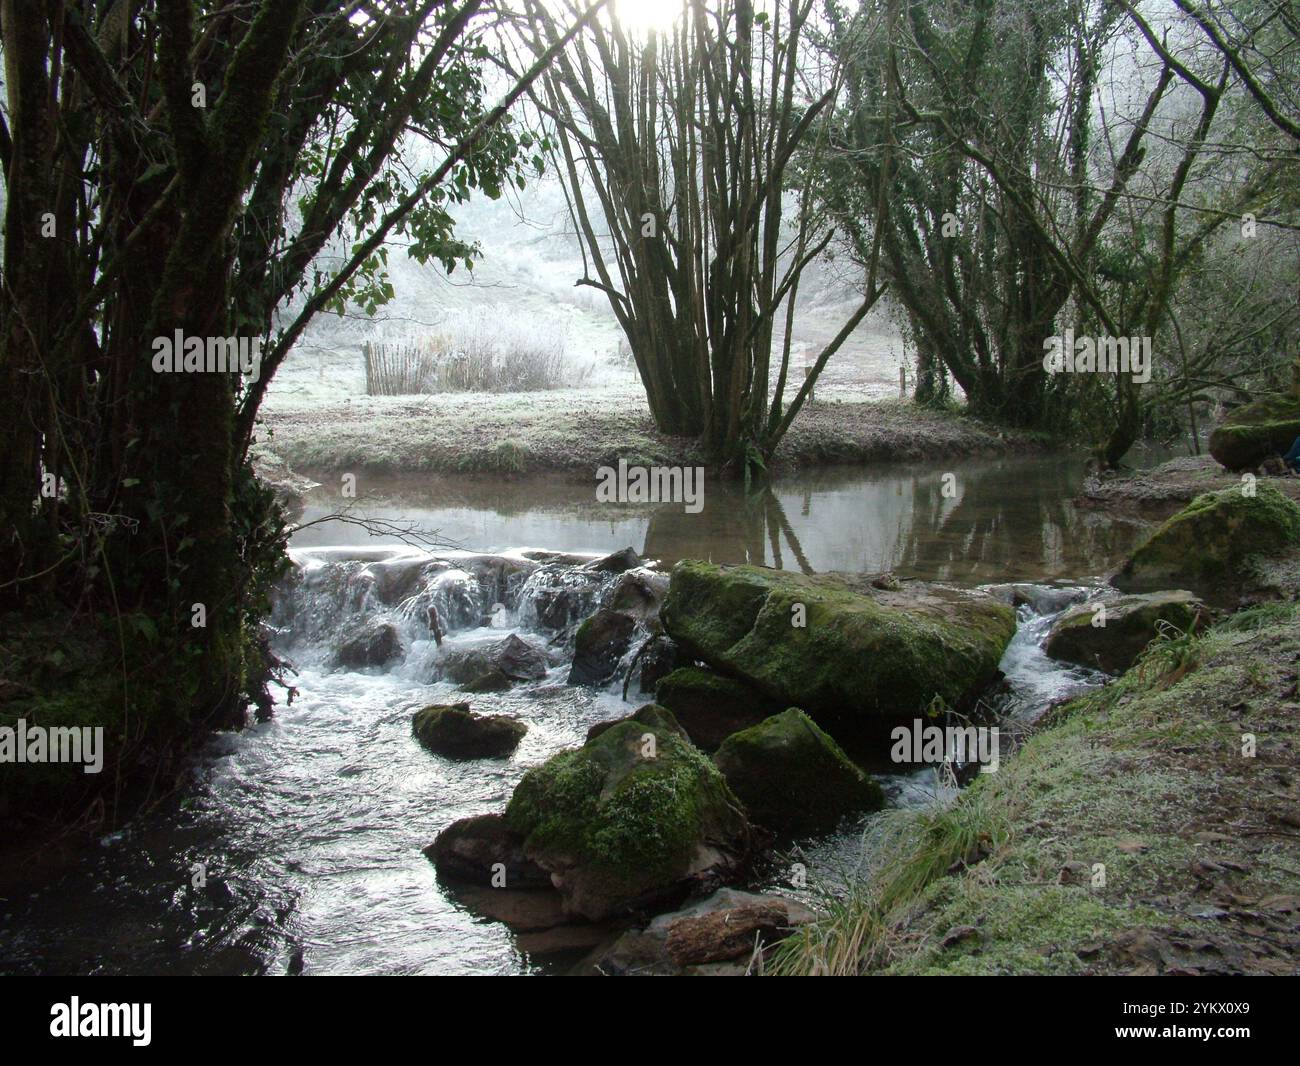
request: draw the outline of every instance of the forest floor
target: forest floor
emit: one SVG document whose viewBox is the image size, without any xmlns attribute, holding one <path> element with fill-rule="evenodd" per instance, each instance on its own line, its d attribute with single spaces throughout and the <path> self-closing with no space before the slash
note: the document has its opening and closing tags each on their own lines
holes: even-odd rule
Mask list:
<svg viewBox="0 0 1300 1066">
<path fill-rule="evenodd" d="M 698 465 L 703 462 L 694 439 L 668 437 L 656 431 L 639 387 L 602 387 L 506 394 L 447 394 L 413 397 L 359 397 L 331 404 L 269 411 L 262 423 L 258 441 L 293 467 L 304 471 L 343 470 L 376 473 L 499 473 L 568 472 L 588 478 L 595 467 L 626 459 L 629 465 Z M 1044 445 L 1043 439 L 990 426 L 950 411 L 931 411 L 896 401 L 818 401 L 805 406 L 776 452 L 776 463 L 785 466 L 996 455 Z"/>
<path fill-rule="evenodd" d="M 1300 865 L 1300 603 L 1271 603 L 1228 617 L 1200 637 L 1181 637 L 1156 646 L 1138 665 L 1104 689 L 1053 709 L 1049 723 L 992 774 L 982 775 L 952 808 L 922 818 L 876 889 L 876 898 L 891 900 L 884 917 L 869 901 L 831 920 L 833 943 L 860 933 L 869 947 L 870 968 L 885 973 L 972 974 L 1296 974 L 1300 968 Z M 804 944 L 795 967 L 806 971 L 826 962 L 827 951 Z"/>
</svg>

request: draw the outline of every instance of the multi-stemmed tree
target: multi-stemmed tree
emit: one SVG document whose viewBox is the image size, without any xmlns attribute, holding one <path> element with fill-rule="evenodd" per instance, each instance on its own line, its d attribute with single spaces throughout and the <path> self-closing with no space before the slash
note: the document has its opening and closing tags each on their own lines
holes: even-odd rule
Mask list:
<svg viewBox="0 0 1300 1066">
<path fill-rule="evenodd" d="M 0 9 L 7 107 L 0 128 L 5 194 L 3 275 L 0 296 L 0 598 L 24 620 L 63 612 L 69 631 L 103 632 L 117 648 L 73 701 L 10 705 L 48 724 L 63 711 L 110 724 L 111 752 L 121 757 L 199 724 L 239 722 L 248 699 L 264 698 L 255 629 L 283 554 L 282 525 L 268 495 L 251 477 L 246 456 L 265 385 L 312 314 L 351 298 L 371 304 L 392 294 L 382 270 L 385 238 L 403 232 L 417 257 L 452 263 L 469 251 L 454 235 L 448 204 L 523 178 L 527 140 L 484 102 L 481 0 L 107 0 L 57 3 L 5 0 Z M 155 339 L 236 338 L 263 343 L 260 373 L 155 372 Z M 444 161 L 429 171 L 412 170 L 401 149 L 419 137 L 440 148 Z M 320 254 L 339 239 L 356 243 L 341 264 Z M 549 57 L 544 55 L 502 105 L 518 98 Z M 300 307 L 293 321 L 277 326 L 277 308 Z"/>
<path fill-rule="evenodd" d="M 881 294 L 869 276 L 861 305 L 819 357 L 788 403 L 791 312 L 803 269 L 828 245 L 831 230 L 802 209 L 793 220 L 788 213 L 795 152 L 803 146 L 814 160 L 822 115 L 836 94 L 835 70 L 821 71 L 805 42 L 813 0 L 782 0 L 758 10 L 747 0 L 686 0 L 673 28 L 661 34 L 632 35 L 615 20 L 592 23 L 545 73 L 532 97 L 555 127 L 556 155 L 589 273 L 578 282 L 604 291 L 629 343 L 658 429 L 669 434 L 699 436 L 716 463 L 748 472 L 765 465 L 823 369 Z M 553 44 L 559 32 L 552 4 L 528 0 L 521 35 L 536 55 Z M 775 380 L 771 376 L 774 340 L 784 307 L 786 328 Z"/>
</svg>

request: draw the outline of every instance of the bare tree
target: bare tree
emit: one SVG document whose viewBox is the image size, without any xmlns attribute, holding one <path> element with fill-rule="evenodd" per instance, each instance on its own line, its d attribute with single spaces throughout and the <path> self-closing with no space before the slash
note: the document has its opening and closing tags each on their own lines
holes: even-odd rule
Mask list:
<svg viewBox="0 0 1300 1066">
<path fill-rule="evenodd" d="M 804 209 L 787 229 L 786 203 L 796 148 L 815 145 L 824 131 L 818 120 L 837 93 L 835 70 L 813 91 L 814 75 L 800 50 L 814 0 L 785 0 L 757 14 L 748 0 L 687 0 L 672 31 L 642 38 L 627 33 L 616 20 L 594 25 L 548 71 L 533 98 L 555 125 L 557 159 L 588 269 L 579 283 L 604 291 L 630 345 L 657 427 L 670 434 L 700 436 L 715 460 L 748 471 L 766 464 L 827 363 L 882 294 L 868 269 L 863 301 L 823 351 L 788 404 L 791 313 L 801 274 L 831 241 L 830 227 Z M 522 32 L 529 47 L 538 53 L 556 39 L 556 24 L 547 4 L 527 0 L 528 21 Z M 783 303 L 787 311 L 780 363 L 773 383 L 770 371 L 775 327 Z M 599 214 L 589 208 L 588 189 Z"/>
</svg>

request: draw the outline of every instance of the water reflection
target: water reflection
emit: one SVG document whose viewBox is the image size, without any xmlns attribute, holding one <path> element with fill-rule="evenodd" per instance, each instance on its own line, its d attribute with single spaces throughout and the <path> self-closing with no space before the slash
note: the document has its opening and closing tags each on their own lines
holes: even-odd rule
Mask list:
<svg viewBox="0 0 1300 1066">
<path fill-rule="evenodd" d="M 305 511 L 304 521 L 317 520 L 351 502 L 356 513 L 392 521 L 414 521 L 461 546 L 485 551 L 523 545 L 609 552 L 628 545 L 667 564 L 686 557 L 733 563 L 747 562 L 806 572 L 891 570 L 904 575 L 969 584 L 1013 580 L 1087 579 L 1105 574 L 1134 546 L 1144 527 L 1076 510 L 1070 501 L 1084 475 L 1081 463 L 1055 456 L 906 466 L 891 465 L 886 471 L 848 469 L 798 473 L 776 480 L 770 489 L 747 495 L 736 482 L 708 481 L 703 512 L 687 515 L 682 505 L 597 504 L 593 485 L 553 478 L 448 480 L 407 477 L 363 482 L 366 498 L 349 502 L 318 492 Z M 303 530 L 294 540 L 299 546 L 394 541 L 391 536 L 372 537 L 358 527 L 327 521 Z"/>
</svg>

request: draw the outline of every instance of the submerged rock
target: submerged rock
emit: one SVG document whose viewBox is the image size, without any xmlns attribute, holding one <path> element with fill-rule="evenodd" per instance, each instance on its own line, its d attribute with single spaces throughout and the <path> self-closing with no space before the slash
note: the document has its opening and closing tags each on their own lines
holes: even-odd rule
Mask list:
<svg viewBox="0 0 1300 1066">
<path fill-rule="evenodd" d="M 605 683 L 614 675 L 623 656 L 630 646 L 635 626 L 635 620 L 628 615 L 606 608 L 602 608 L 580 625 L 575 637 L 575 653 L 568 679 L 568 684 L 597 685 Z"/>
<path fill-rule="evenodd" d="M 714 752 L 727 736 L 761 722 L 779 709 L 772 700 L 742 682 L 696 667 L 683 667 L 671 672 L 658 683 L 655 698 L 660 705 L 669 709 L 696 745 L 707 752 Z"/>
<path fill-rule="evenodd" d="M 1123 591 L 1145 591 L 1185 587 L 1214 602 L 1223 602 L 1260 583 L 1256 565 L 1260 559 L 1292 552 L 1300 547 L 1300 507 L 1272 486 L 1263 483 L 1254 486 L 1254 496 L 1245 495 L 1240 488 L 1203 494 L 1164 523 L 1132 554 L 1112 582 Z"/>
<path fill-rule="evenodd" d="M 549 874 L 525 857 L 522 837 L 509 830 L 501 814 L 486 814 L 460 819 L 444 829 L 424 851 L 442 878 L 449 881 L 491 886 L 497 881 L 496 887 L 519 888 L 551 887 Z"/>
<path fill-rule="evenodd" d="M 1198 632 L 1208 624 L 1209 610 L 1193 593 L 1179 590 L 1141 595 L 1124 596 L 1097 604 L 1083 604 L 1066 611 L 1054 624 L 1047 638 L 1045 649 L 1049 657 L 1116 673 L 1128 670 L 1151 641 L 1158 637 L 1163 622 L 1185 633 Z"/>
<path fill-rule="evenodd" d="M 1264 398 L 1233 410 L 1210 435 L 1208 446 L 1210 453 L 1221 465 L 1234 472 L 1254 469 L 1267 459 L 1285 454 L 1300 435 L 1300 399 L 1284 395 Z"/>
<path fill-rule="evenodd" d="M 754 821 L 774 830 L 787 833 L 806 833 L 831 828 L 844 814 L 877 809 L 883 805 L 883 789 L 848 759 L 838 744 L 800 710 L 792 708 L 727 738 L 718 749 L 713 760 Z"/>
<path fill-rule="evenodd" d="M 527 732 L 526 724 L 509 715 L 480 715 L 471 711 L 468 702 L 449 705 L 432 705 L 414 713 L 411 732 L 422 745 L 435 753 L 454 758 L 506 757 L 513 752 Z"/>
<path fill-rule="evenodd" d="M 512 634 L 499 641 L 471 648 L 454 649 L 445 653 L 438 662 L 444 677 L 461 684 L 476 685 L 479 691 L 495 691 L 490 682 L 493 675 L 511 681 L 531 681 L 543 679 L 547 674 L 548 661 L 545 649 Z"/>
<path fill-rule="evenodd" d="M 373 619 L 363 623 L 356 632 L 343 641 L 336 652 L 336 662 L 345 668 L 358 669 L 385 665 L 402 654 L 402 643 L 397 629 L 392 623 Z"/>
<path fill-rule="evenodd" d="M 560 632 L 591 613 L 605 578 L 602 573 L 549 564 L 530 578 L 528 588 L 529 597 L 525 609 L 526 621 L 543 630 Z"/>
<path fill-rule="evenodd" d="M 624 721 L 611 727 L 579 749 L 562 752 L 526 774 L 514 791 L 506 812 L 507 827 L 524 839 L 525 856 L 547 870 L 564 898 L 566 910 L 596 920 L 703 886 L 714 886 L 739 874 L 753 849 L 751 829 L 740 805 L 710 760 L 671 729 L 641 721 Z"/>
<path fill-rule="evenodd" d="M 864 728 L 884 718 L 908 718 L 928 708 L 937 696 L 952 708 L 967 705 L 998 676 L 998 663 L 1016 628 L 1014 611 L 988 595 L 906 580 L 897 590 L 874 588 L 868 576 L 832 574 L 804 575 L 751 566 L 725 566 L 686 560 L 674 567 L 670 591 L 660 614 L 667 632 L 690 655 L 722 673 L 744 680 L 780 705 L 804 707 L 812 717 L 848 729 Z"/>
</svg>

